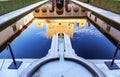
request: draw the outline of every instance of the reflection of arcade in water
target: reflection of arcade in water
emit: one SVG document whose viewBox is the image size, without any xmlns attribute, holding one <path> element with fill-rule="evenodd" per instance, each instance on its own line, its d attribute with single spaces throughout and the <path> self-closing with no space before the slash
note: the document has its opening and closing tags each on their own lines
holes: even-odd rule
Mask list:
<svg viewBox="0 0 120 77">
<path fill-rule="evenodd" d="M 73 23 L 68 23 L 70 22 L 66 23 L 68 22 L 64 23 L 47 23 L 46 30 L 46 34 L 48 38 L 52 38 L 54 34 L 55 35 L 57 33 L 59 33 L 60 37 L 62 37 L 62 34 L 63 32 L 67 34 L 72 38 L 73 36 L 74 28 Z"/>
<path fill-rule="evenodd" d="M 57 33 L 61 34 L 60 35 L 60 37 L 62 37 L 62 33 L 66 33 L 68 35 L 72 38 L 73 38 L 74 30 L 74 23 L 77 23 L 80 28 L 84 28 L 86 24 L 86 21 L 88 20 L 84 19 L 68 19 L 64 20 L 60 19 L 55 20 L 57 19 L 51 19 L 45 20 L 43 19 L 39 20 L 41 19 L 37 20 L 36 21 L 36 27 L 38 28 L 42 28 L 45 23 L 46 25 L 46 34 L 47 38 L 52 38 L 54 34 L 55 35 Z"/>
</svg>

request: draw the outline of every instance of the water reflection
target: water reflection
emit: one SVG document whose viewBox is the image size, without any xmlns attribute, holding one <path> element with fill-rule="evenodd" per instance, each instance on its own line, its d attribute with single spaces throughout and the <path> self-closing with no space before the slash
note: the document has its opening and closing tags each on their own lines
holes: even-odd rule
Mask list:
<svg viewBox="0 0 120 77">
<path fill-rule="evenodd" d="M 74 35 L 73 39 L 71 39 L 72 44 L 73 48 L 78 55 L 84 58 L 89 59 L 109 59 L 113 58 L 113 55 L 116 48 L 110 41 L 111 40 L 109 40 L 101 33 L 91 24 L 88 22 L 87 22 L 85 27 L 83 28 L 79 28 L 77 23 L 75 24 L 74 25 Z M 117 58 L 120 58 L 120 56 L 117 56 Z M 120 53 L 117 54 L 120 55 Z"/>
<path fill-rule="evenodd" d="M 17 37 L 11 44 L 12 47 L 16 58 L 40 58 L 46 55 L 47 54 L 49 49 L 50 49 L 51 43 L 51 39 L 48 38 L 52 38 L 53 35 L 59 32 L 60 33 L 64 32 L 64 33 L 68 34 L 71 38 L 72 46 L 75 51 L 79 56 L 90 59 L 111 59 L 113 56 L 114 52 L 116 48 L 105 36 L 101 33 L 89 22 L 85 19 L 35 19 L 26 30 Z M 4 58 L 7 53 L 8 53 L 7 59 L 8 58 L 12 57 L 7 49 L 4 49 L 0 54 L 0 58 Z M 117 58 L 120 58 L 120 56 L 117 56 Z M 117 54 L 120 55 L 120 53 Z"/>
<path fill-rule="evenodd" d="M 79 28 L 85 28 L 87 20 L 85 19 L 80 20 L 79 22 L 75 22 L 78 23 Z"/>
<path fill-rule="evenodd" d="M 46 30 L 46 34 L 48 38 L 53 38 L 51 37 L 57 33 L 60 33 L 60 37 L 62 37 L 62 33 L 66 33 L 68 35 L 72 38 L 73 36 L 74 28 L 73 24 L 68 22 L 69 23 L 47 23 Z"/>
<path fill-rule="evenodd" d="M 51 43 L 51 39 L 47 39 L 46 36 L 46 24 L 44 24 L 42 28 L 38 28 L 36 27 L 36 23 L 37 22 L 33 21 L 28 28 L 15 39 L 11 44 L 11 46 L 13 50 L 13 52 L 16 58 L 39 58 L 43 57 L 47 54 L 49 49 L 50 49 Z M 8 54 L 7 58 L 11 58 L 11 56 L 9 52 L 9 50 L 5 49 L 1 52 L 0 57 L 0 58 L 4 58 L 4 57 L 6 54 L 7 52 Z"/>
<path fill-rule="evenodd" d="M 74 23 L 77 23 L 80 28 L 84 28 L 86 25 L 87 20 L 85 19 L 67 19 L 63 21 L 62 19 L 52 20 L 46 19 L 48 20 L 36 20 L 36 27 L 39 28 L 44 27 L 42 26 L 44 22 L 45 24 L 46 22 L 47 27 L 46 25 L 46 37 L 48 38 L 52 38 L 54 34 L 55 36 L 56 33 L 60 33 L 61 36 L 63 34 L 61 33 L 66 33 L 68 35 L 72 38 L 73 38 L 74 30 Z"/>
<path fill-rule="evenodd" d="M 43 28 L 44 24 L 45 23 L 43 23 L 36 21 L 36 27 L 39 28 Z"/>
</svg>

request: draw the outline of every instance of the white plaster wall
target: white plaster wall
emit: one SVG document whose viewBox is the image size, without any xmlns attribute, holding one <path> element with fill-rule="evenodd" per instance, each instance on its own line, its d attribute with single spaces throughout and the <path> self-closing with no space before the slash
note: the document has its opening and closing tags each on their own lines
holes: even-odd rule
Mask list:
<svg viewBox="0 0 120 77">
<path fill-rule="evenodd" d="M 24 20 L 22 19 L 21 18 L 18 22 L 17 20 L 16 26 L 17 30 L 19 30 L 21 25 L 22 27 L 24 24 Z"/>
<path fill-rule="evenodd" d="M 90 16 L 91 12 L 88 11 L 87 14 L 88 18 Z"/>
<path fill-rule="evenodd" d="M 108 23 L 106 23 L 100 19 L 98 18 L 97 17 L 97 22 L 96 22 L 102 29 L 106 30 L 107 24 Z"/>
<path fill-rule="evenodd" d="M 17 31 L 18 29 L 19 31 L 20 27 L 22 27 L 30 22 L 34 17 L 33 12 L 30 13 L 16 22 Z"/>
<path fill-rule="evenodd" d="M 103 21 L 102 21 L 98 18 L 97 17 L 97 22 L 95 23 L 98 23 L 100 27 L 104 28 L 103 27 Z"/>
<path fill-rule="evenodd" d="M 109 32 L 107 31 L 106 30 L 107 26 L 109 25 L 100 19 L 98 18 L 97 17 L 97 22 L 96 23 L 104 30 L 110 35 L 118 41 L 120 41 L 120 31 L 112 27 L 111 28 Z"/>
<path fill-rule="evenodd" d="M 0 33 L 0 47 L 8 38 L 12 37 L 10 36 L 14 34 L 14 32 L 11 26 L 10 26 L 8 27 L 4 30 L 1 32 Z"/>
<path fill-rule="evenodd" d="M 91 14 L 91 18 L 94 22 L 95 16 Z"/>
<path fill-rule="evenodd" d="M 112 27 L 109 33 L 119 41 L 120 41 L 120 31 L 119 31 Z"/>
<path fill-rule="evenodd" d="M 33 12 L 32 12 L 28 14 L 29 21 L 31 21 L 34 17 L 34 16 Z"/>
</svg>

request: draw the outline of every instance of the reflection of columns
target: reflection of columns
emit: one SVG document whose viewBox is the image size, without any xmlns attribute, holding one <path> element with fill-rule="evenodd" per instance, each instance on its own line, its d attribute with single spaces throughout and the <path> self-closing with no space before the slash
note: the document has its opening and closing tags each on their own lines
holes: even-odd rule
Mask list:
<svg viewBox="0 0 120 77">
<path fill-rule="evenodd" d="M 91 22 L 90 21 L 86 21 L 88 22 L 88 27 L 92 26 L 91 25 Z"/>
</svg>

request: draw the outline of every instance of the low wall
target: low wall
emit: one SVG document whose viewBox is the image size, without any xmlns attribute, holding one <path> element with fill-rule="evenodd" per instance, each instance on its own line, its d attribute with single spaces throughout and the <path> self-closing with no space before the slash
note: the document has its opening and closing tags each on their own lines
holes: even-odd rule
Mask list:
<svg viewBox="0 0 120 77">
<path fill-rule="evenodd" d="M 120 40 L 120 31 L 108 24 L 102 20 L 98 18 L 98 17 L 94 15 L 90 12 L 88 10 L 87 17 L 91 20 L 101 28 L 100 30 L 102 30 L 112 37 L 117 41 L 119 42 Z"/>
<path fill-rule="evenodd" d="M 1 37 L 0 38 L 0 47 L 2 45 L 16 33 L 23 28 L 23 26 L 28 24 L 34 17 L 33 12 L 32 12 L 28 14 L 13 24 L 9 26 L 5 29 L 0 32 L 0 36 L 3 36 Z"/>
</svg>

